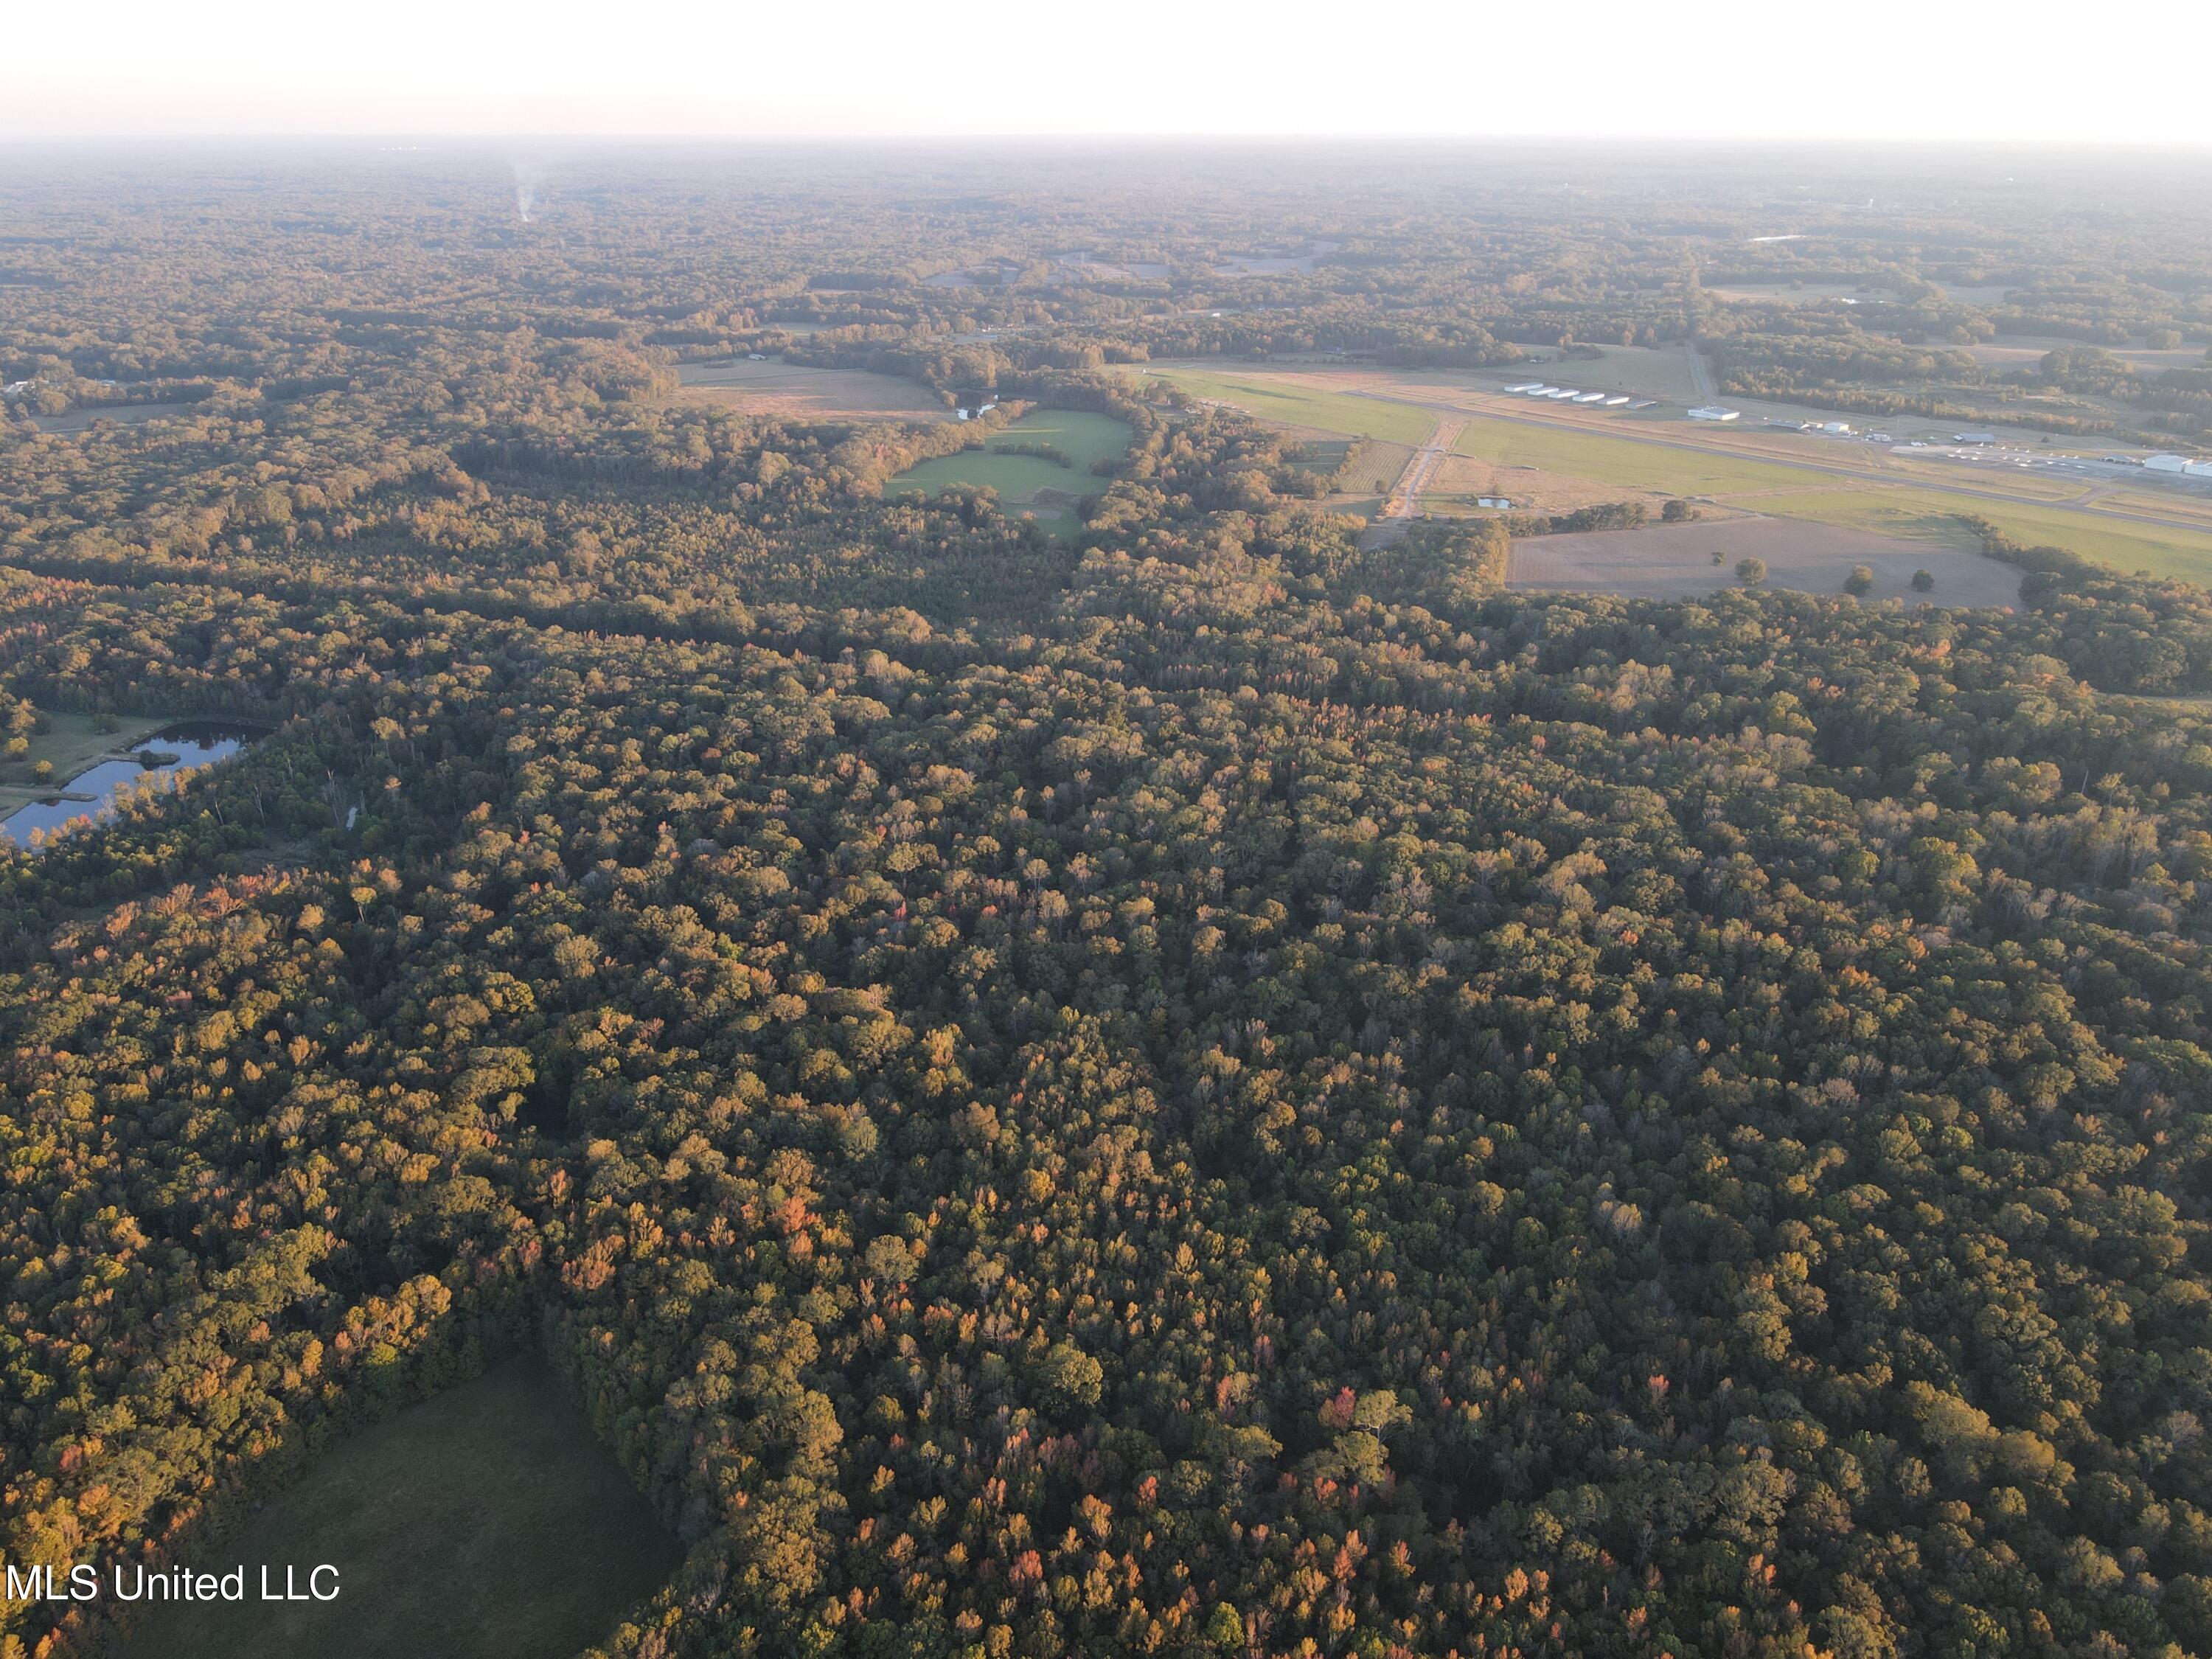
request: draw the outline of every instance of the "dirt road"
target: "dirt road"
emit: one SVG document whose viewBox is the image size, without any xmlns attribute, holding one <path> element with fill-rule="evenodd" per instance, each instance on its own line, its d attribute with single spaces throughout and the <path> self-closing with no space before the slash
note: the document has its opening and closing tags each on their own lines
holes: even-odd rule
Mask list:
<svg viewBox="0 0 2212 1659">
<path fill-rule="evenodd" d="M 1711 372 L 1710 362 L 1694 341 L 1686 339 L 1681 344 L 1700 403 L 1710 405 L 1717 402 L 1719 395 Z"/>
<path fill-rule="evenodd" d="M 1439 465 L 1450 454 L 1467 422 L 1461 419 L 1440 418 L 1420 448 L 1413 454 L 1391 490 L 1382 507 L 1383 518 L 1409 520 L 1419 516 L 1419 499 L 1422 491 L 1428 487 Z"/>
</svg>

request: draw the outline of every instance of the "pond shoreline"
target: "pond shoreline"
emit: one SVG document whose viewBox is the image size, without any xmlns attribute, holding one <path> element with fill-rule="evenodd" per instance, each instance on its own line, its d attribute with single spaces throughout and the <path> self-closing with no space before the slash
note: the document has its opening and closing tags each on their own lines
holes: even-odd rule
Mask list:
<svg viewBox="0 0 2212 1659">
<path fill-rule="evenodd" d="M 213 716 L 168 720 L 122 742 L 54 787 L 41 790 L 0 817 L 0 841 L 38 851 L 57 836 L 111 817 L 129 790 L 140 783 L 226 761 L 269 735 L 273 727 Z M 43 830 L 46 837 L 34 848 L 32 836 Z"/>
</svg>

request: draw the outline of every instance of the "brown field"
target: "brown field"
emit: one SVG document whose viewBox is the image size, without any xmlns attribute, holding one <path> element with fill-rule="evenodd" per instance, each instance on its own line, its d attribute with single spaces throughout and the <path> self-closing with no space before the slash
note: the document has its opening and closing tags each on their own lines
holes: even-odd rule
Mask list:
<svg viewBox="0 0 2212 1659">
<path fill-rule="evenodd" d="M 1498 464 L 1479 457 L 1453 454 L 1442 463 L 1423 494 L 1422 506 L 1434 513 L 1485 513 L 1474 505 L 1478 495 L 1503 495 L 1512 500 L 1515 513 L 1562 514 L 1592 506 L 1626 501 L 1644 502 L 1655 519 L 1669 496 L 1668 493 L 1601 482 L 1525 465 Z M 1700 509 L 1711 518 L 1732 516 L 1728 507 L 1709 505 Z"/>
<path fill-rule="evenodd" d="M 1797 304 L 1846 298 L 1863 302 L 1893 298 L 1889 289 L 1870 289 L 1854 283 L 1812 281 L 1784 281 L 1705 288 L 1705 292 L 1711 296 L 1733 302 Z"/>
<path fill-rule="evenodd" d="M 1359 459 L 1340 468 L 1334 482 L 1338 493 L 1360 495 L 1380 495 L 1405 471 L 1416 453 L 1411 446 L 1370 440 Z M 1373 486 L 1380 479 L 1384 489 L 1378 493 Z"/>
<path fill-rule="evenodd" d="M 2118 510 L 2153 514 L 2173 520 L 2195 520 L 2212 527 L 2212 497 L 2191 495 L 2185 486 L 2159 492 L 2137 492 L 2124 489 L 2099 495 L 2100 503 Z"/>
<path fill-rule="evenodd" d="M 2000 336 L 1995 342 L 1942 348 L 1966 351 L 1984 367 L 2008 369 L 2035 367 L 2051 349 L 2081 346 L 2088 343 L 2055 337 Z M 2202 344 L 2157 349 L 2132 344 L 2105 347 L 2113 356 L 2136 367 L 2155 371 L 2178 368 L 2204 368 L 2207 356 Z"/>
<path fill-rule="evenodd" d="M 941 421 L 951 419 L 951 413 L 927 389 L 908 380 L 862 371 L 816 368 L 781 362 L 740 362 L 683 365 L 679 400 L 734 405 L 748 412 L 799 420 L 862 415 L 908 420 Z"/>
<path fill-rule="evenodd" d="M 1702 596 L 1735 584 L 1735 565 L 1747 556 L 1763 558 L 1769 567 L 1766 586 L 1838 595 L 1852 565 L 1865 564 L 1875 579 L 1864 603 L 1892 599 L 1952 606 L 2003 606 L 2016 604 L 2021 571 L 1978 555 L 1826 525 L 1765 518 L 1744 518 L 1626 531 L 1523 538 L 1514 542 L 1507 580 L 1508 587 L 1609 592 L 1636 598 L 1671 599 Z M 1936 574 L 1936 586 L 1924 596 L 1910 588 L 1910 577 L 1922 567 Z"/>
</svg>

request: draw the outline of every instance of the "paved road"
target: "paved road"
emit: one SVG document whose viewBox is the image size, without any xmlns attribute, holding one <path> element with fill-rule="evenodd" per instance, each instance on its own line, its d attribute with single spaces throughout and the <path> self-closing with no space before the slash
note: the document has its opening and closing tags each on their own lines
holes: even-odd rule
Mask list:
<svg viewBox="0 0 2212 1659">
<path fill-rule="evenodd" d="M 2010 506 L 2058 508 L 2082 512 L 2085 516 L 2138 524 L 2161 529 L 2204 532 L 2203 523 L 2103 507 L 2078 507 L 2067 501 L 2027 496 L 1956 483 L 1866 468 L 1857 468 L 1649 434 L 1626 425 L 1575 420 L 1547 419 L 1484 408 L 1477 410 L 1407 396 L 1354 389 L 1346 395 L 1379 401 L 1452 412 L 1462 416 L 1549 429 L 1581 432 L 1711 457 L 1719 456 L 1893 486 L 1919 488 L 2001 502 Z"/>
</svg>

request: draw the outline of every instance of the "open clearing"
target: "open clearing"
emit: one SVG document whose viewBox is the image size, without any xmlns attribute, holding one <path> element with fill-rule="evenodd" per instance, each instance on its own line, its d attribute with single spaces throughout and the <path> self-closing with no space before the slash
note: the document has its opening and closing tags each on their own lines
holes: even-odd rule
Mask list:
<svg viewBox="0 0 2212 1659">
<path fill-rule="evenodd" d="M 51 434 L 71 434 L 88 430 L 97 422 L 106 421 L 123 425 L 136 425 L 188 412 L 196 405 L 186 402 L 168 402 L 76 408 L 55 415 L 33 415 L 31 420 L 40 431 Z"/>
<path fill-rule="evenodd" d="M 1440 410 L 1471 415 L 1455 447 L 1458 454 L 1493 469 L 1488 478 L 1504 495 L 1584 505 L 1593 487 L 1616 499 L 1696 496 L 1717 505 L 1909 539 L 1957 545 L 1960 514 L 1978 514 L 2027 544 L 2055 545 L 2116 568 L 2203 581 L 2212 579 L 2212 531 L 2189 523 L 2132 521 L 2094 502 L 2064 503 L 2047 499 L 2068 488 L 2046 475 L 1916 461 L 1862 445 L 1821 444 L 1796 434 L 1701 427 L 1689 422 L 1620 420 L 1498 399 L 1487 386 L 1423 375 L 1435 391 L 1423 396 L 1411 376 L 1340 370 L 1276 371 L 1155 364 L 1149 373 L 1205 399 L 1231 404 L 1279 424 L 1419 444 Z M 1460 489 L 1484 475 L 1445 470 L 1438 482 Z"/>
<path fill-rule="evenodd" d="M 1480 496 L 1502 496 L 1512 501 L 1514 512 L 1555 514 L 1625 501 L 1640 501 L 1656 519 L 1672 493 L 1602 483 L 1523 465 L 1503 465 L 1457 453 L 1446 459 L 1424 491 L 1423 505 L 1430 511 L 1448 515 L 1491 513 L 1477 505 Z M 1731 516 L 1729 507 L 1707 505 L 1699 510 L 1711 518 Z"/>
<path fill-rule="evenodd" d="M 1818 477 L 1781 463 L 1770 463 L 1720 453 L 1667 447 L 1571 426 L 1527 424 L 1477 418 L 1468 422 L 1457 443 L 1459 453 L 1503 466 L 1527 466 L 1626 489 L 1681 495 L 1713 495 L 1788 489 L 1815 482 Z"/>
<path fill-rule="evenodd" d="M 1717 522 L 1651 526 L 1644 529 L 1519 538 L 1513 544 L 1507 580 L 1508 587 L 1609 592 L 1626 596 L 1667 599 L 1702 596 L 1736 584 L 1734 567 L 1742 558 L 1758 556 L 1769 565 L 1765 586 L 1838 595 L 1853 565 L 1866 565 L 1875 579 L 1863 603 L 1891 599 L 1951 606 L 2015 605 L 2022 570 L 1979 555 L 1906 543 L 1856 530 L 1764 518 L 1742 518 Z M 1936 588 L 1924 595 L 1911 589 L 1911 577 L 1923 567 L 1936 575 Z"/>
<path fill-rule="evenodd" d="M 681 400 L 734 405 L 746 411 L 793 420 L 870 416 L 905 420 L 951 420 L 951 413 L 932 392 L 917 384 L 890 376 L 856 370 L 816 368 L 782 362 L 740 361 L 680 366 Z"/>
<path fill-rule="evenodd" d="M 1729 284 L 1703 289 L 1706 295 L 1730 301 L 1795 304 L 1847 299 L 1860 302 L 1893 299 L 1893 295 L 1887 289 L 1868 288 L 1851 283 L 1787 281 Z"/>
<path fill-rule="evenodd" d="M 2058 337 L 2000 335 L 1994 342 L 1943 347 L 1969 352 L 1982 366 L 2010 370 L 2036 367 L 2050 351 L 2059 349 L 2082 349 L 2090 343 Z M 2202 368 L 2207 365 L 2207 354 L 2202 345 L 2154 349 L 2144 346 L 2128 344 L 2102 346 L 2111 356 L 2131 366 L 2155 372 L 2173 368 Z"/>
<path fill-rule="evenodd" d="M 1686 404 L 1698 400 L 1698 392 L 1686 360 L 1678 347 L 1595 347 L 1601 354 L 1598 358 L 1563 357 L 1549 352 L 1534 354 L 1525 363 L 1492 372 L 1510 374 L 1509 383 L 1540 377 L 1552 386 L 1670 399 Z M 1407 372 L 1401 376 L 1408 386 L 1420 384 L 1419 375 Z"/>
<path fill-rule="evenodd" d="M 1354 453 L 1348 448 L 1334 474 L 1332 504 L 1348 511 L 1338 497 L 1373 498 L 1378 504 L 1393 483 L 1403 474 L 1417 451 L 1410 445 L 1368 439 Z"/>
<path fill-rule="evenodd" d="M 1177 365 L 1143 370 L 1143 378 L 1158 377 L 1203 402 L 1231 404 L 1260 418 L 1282 425 L 1309 428 L 1349 436 L 1364 436 L 1403 446 L 1409 451 L 1419 447 L 1434 426 L 1434 412 L 1389 400 L 1358 396 L 1352 391 L 1329 391 L 1291 376 L 1250 371 L 1190 368 Z"/>
<path fill-rule="evenodd" d="M 533 1360 L 515 1360 L 403 1413 L 327 1452 L 300 1483 L 276 1496 L 216 1553 L 222 1564 L 331 1564 L 340 1568 L 342 1595 L 331 1602 L 174 1602 L 158 1605 L 121 1648 L 125 1659 L 514 1659 L 566 1656 L 610 1636 L 631 1607 L 667 1582 L 682 1553 L 548 1370 Z M 258 1593 L 248 1565 L 248 1595 Z"/>
<path fill-rule="evenodd" d="M 934 494 L 956 484 L 994 489 L 1005 507 L 1025 512 L 1049 529 L 1072 532 L 1077 522 L 1072 507 L 1077 498 L 1103 488 L 1103 482 L 1090 470 L 1097 462 L 1126 454 L 1133 434 L 1125 422 L 1091 412 L 1039 410 L 992 434 L 986 447 L 925 461 L 891 481 L 891 494 Z M 1007 447 L 1019 444 L 1048 445 L 1072 462 L 1066 468 L 1044 457 L 1005 453 Z"/>
<path fill-rule="evenodd" d="M 179 716 L 118 716 L 116 730 L 103 733 L 94 729 L 94 716 L 57 712 L 47 716 L 49 730 L 28 735 L 29 752 L 20 761 L 0 761 L 0 817 L 34 800 L 52 798 L 55 789 L 108 755 L 124 753 L 174 721 Z M 43 784 L 33 783 L 30 768 L 40 760 L 52 763 L 52 781 Z"/>
<path fill-rule="evenodd" d="M 1941 284 L 1944 295 L 1960 305 L 1986 307 L 2002 304 L 2015 289 L 2013 286 L 2003 284 L 1974 286 L 1948 283 Z"/>
</svg>

